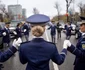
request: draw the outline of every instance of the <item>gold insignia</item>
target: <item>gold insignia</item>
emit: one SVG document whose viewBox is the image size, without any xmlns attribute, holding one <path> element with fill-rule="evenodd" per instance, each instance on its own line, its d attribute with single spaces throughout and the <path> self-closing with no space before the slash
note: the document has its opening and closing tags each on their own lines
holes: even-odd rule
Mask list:
<svg viewBox="0 0 85 70">
<path fill-rule="evenodd" d="M 85 49 L 85 44 L 82 44 L 82 48 Z"/>
</svg>

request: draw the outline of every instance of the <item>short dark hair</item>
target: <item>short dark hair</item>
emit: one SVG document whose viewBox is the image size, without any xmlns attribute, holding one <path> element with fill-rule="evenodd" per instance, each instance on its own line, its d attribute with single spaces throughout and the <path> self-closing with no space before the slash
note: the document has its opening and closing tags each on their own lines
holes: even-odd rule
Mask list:
<svg viewBox="0 0 85 70">
<path fill-rule="evenodd" d="M 10 22 L 6 22 L 5 24 L 10 24 Z"/>
<path fill-rule="evenodd" d="M 18 27 L 21 23 L 18 23 L 17 26 Z"/>
<path fill-rule="evenodd" d="M 81 23 L 83 24 L 80 24 L 80 26 L 85 25 L 85 23 Z"/>
</svg>

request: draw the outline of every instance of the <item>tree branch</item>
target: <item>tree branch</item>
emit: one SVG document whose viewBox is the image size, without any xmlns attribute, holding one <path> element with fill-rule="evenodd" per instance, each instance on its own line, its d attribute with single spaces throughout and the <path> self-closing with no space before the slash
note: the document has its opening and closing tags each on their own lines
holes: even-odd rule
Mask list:
<svg viewBox="0 0 85 70">
<path fill-rule="evenodd" d="M 66 0 L 66 3 L 68 3 L 68 0 Z"/>
<path fill-rule="evenodd" d="M 71 3 L 73 0 L 70 0 L 69 4 L 68 2 L 68 7 L 69 7 Z"/>
</svg>

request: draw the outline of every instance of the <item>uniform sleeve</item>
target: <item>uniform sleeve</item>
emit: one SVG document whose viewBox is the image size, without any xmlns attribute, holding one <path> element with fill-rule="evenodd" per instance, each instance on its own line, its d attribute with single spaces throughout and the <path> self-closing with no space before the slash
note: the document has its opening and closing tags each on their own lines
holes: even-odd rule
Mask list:
<svg viewBox="0 0 85 70">
<path fill-rule="evenodd" d="M 3 29 L 1 31 L 1 35 L 4 36 L 3 33 L 3 32 L 7 32 Z"/>
<path fill-rule="evenodd" d="M 82 38 L 80 38 L 77 43 L 76 46 L 76 48 L 81 49 L 81 48 L 80 45 L 81 47 L 81 42 Z"/>
<path fill-rule="evenodd" d="M 24 24 L 23 29 L 23 30 L 27 28 L 26 27 Z"/>
<path fill-rule="evenodd" d="M 61 54 L 59 54 L 57 48 L 55 48 L 55 50 L 52 56 L 52 61 L 59 65 L 60 65 L 64 62 L 67 52 L 67 50 L 65 49 L 62 50 Z"/>
<path fill-rule="evenodd" d="M 11 47 L 7 50 L 3 52 L 0 52 L 0 62 L 4 62 L 9 59 L 13 54 L 14 56 L 14 53 L 18 50 L 16 48 L 12 46 L 13 47 Z"/>
<path fill-rule="evenodd" d="M 85 58 L 85 51 L 80 50 L 78 49 L 73 45 L 70 46 L 72 47 L 68 47 L 68 51 L 75 55 L 77 57 L 81 58 Z"/>
<path fill-rule="evenodd" d="M 29 30 L 28 26 L 26 24 L 25 29 Z"/>
<path fill-rule="evenodd" d="M 24 55 L 22 50 L 21 49 L 20 47 L 19 50 L 19 57 L 20 61 L 22 64 L 26 64 L 27 62 L 27 60 Z"/>
<path fill-rule="evenodd" d="M 73 32 L 73 27 L 71 25 L 71 29 Z"/>
<path fill-rule="evenodd" d="M 29 29 L 27 25 L 25 25 L 24 24 L 23 29 L 27 29 L 28 30 Z"/>
<path fill-rule="evenodd" d="M 18 34 L 18 28 L 17 28 L 15 30 Z"/>
</svg>

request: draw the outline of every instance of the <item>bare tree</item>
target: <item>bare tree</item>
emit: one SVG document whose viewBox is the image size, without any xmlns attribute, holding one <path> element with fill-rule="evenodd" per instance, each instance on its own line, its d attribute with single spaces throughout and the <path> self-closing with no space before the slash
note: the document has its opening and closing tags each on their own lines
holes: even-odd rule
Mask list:
<svg viewBox="0 0 85 70">
<path fill-rule="evenodd" d="M 8 18 L 8 15 L 4 4 L 0 4 L 0 10 L 2 11 L 2 15 L 0 17 L 2 18 L 0 18 L 2 21 L 3 23 L 4 18 Z"/>
<path fill-rule="evenodd" d="M 83 14 L 85 18 L 85 3 L 83 6 Z"/>
<path fill-rule="evenodd" d="M 5 5 L 0 4 L 0 12 L 1 10 L 0 15 L 0 21 L 3 22 L 3 15 L 4 11 L 3 13 L 4 9 L 3 10 L 4 6 Z"/>
<path fill-rule="evenodd" d="M 68 8 L 69 10 L 70 4 L 71 4 L 73 0 L 65 0 L 66 2 L 66 13 L 68 13 Z M 67 17 L 67 23 L 68 21 L 68 15 Z"/>
<path fill-rule="evenodd" d="M 80 15 L 82 16 L 83 9 L 83 5 L 81 1 L 78 5 L 78 6 L 80 10 Z"/>
<path fill-rule="evenodd" d="M 58 15 L 58 20 L 60 20 L 59 16 L 60 14 L 61 9 L 58 2 L 56 2 L 54 7 L 56 8 Z"/>
<path fill-rule="evenodd" d="M 80 20 L 79 15 L 79 13 L 77 12 L 75 12 L 75 20 L 78 21 Z"/>
<path fill-rule="evenodd" d="M 81 1 L 78 5 L 78 6 L 80 10 L 80 14 L 81 16 L 85 16 L 85 3 L 84 5 Z"/>
</svg>

